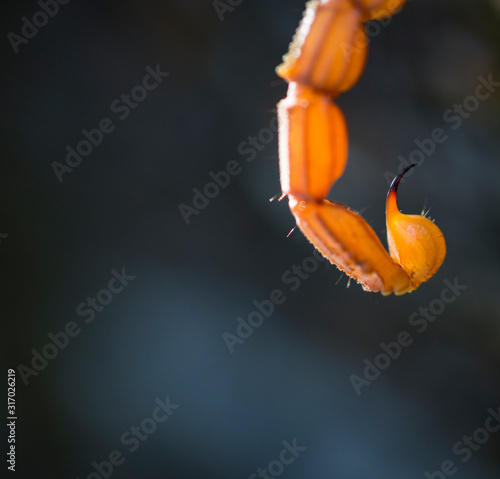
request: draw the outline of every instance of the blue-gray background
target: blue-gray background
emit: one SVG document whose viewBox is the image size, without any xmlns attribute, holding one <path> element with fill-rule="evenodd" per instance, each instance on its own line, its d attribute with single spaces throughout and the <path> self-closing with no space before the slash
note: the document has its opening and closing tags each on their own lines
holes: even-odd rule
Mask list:
<svg viewBox="0 0 500 479">
<path fill-rule="evenodd" d="M 8 234 L 0 243 L 2 371 L 31 363 L 33 354 L 49 343 L 48 334 L 61 331 L 73 320 L 82 330 L 27 386 L 17 374 L 17 478 L 94 478 L 91 462 L 104 462 L 112 451 L 120 449 L 126 462 L 113 471 L 112 478 L 245 478 L 278 459 L 284 439 L 308 448 L 281 475 L 288 478 L 422 478 L 448 460 L 456 462 L 458 479 L 499 477 L 500 432 L 493 435 L 465 464 L 451 450 L 455 443 L 484 425 L 489 409 L 500 407 L 499 194 L 500 88 L 454 131 L 442 115 L 474 92 L 480 75 L 500 81 L 500 7 L 496 1 L 413 0 L 371 39 L 368 66 L 358 85 L 339 99 L 350 130 L 350 164 L 329 196 L 360 211 L 383 239 L 386 172 L 398 172 L 401 154 L 406 158 L 437 127 L 449 135 L 400 188 L 400 207 L 407 213 L 419 213 L 425 204 L 447 239 L 448 255 L 437 275 L 413 294 L 388 298 L 364 292 L 324 262 L 294 291 L 282 281 L 286 272 L 312 255 L 313 249 L 298 231 L 286 238 L 294 223 L 285 201 L 268 203 L 279 190 L 276 135 L 249 163 L 237 148 L 273 123 L 275 105 L 286 93 L 286 86 L 274 73 L 300 19 L 304 4 L 297 0 L 246 0 L 219 19 L 211 0 L 70 2 L 15 54 L 6 34 L 20 33 L 23 15 L 30 19 L 41 8 L 33 1 L 2 7 L 0 234 Z M 414 342 L 358 397 L 348 377 L 363 374 L 364 362 L 381 353 L 380 343 L 394 341 L 401 331 L 409 331 Z M 60 184 L 50 163 L 64 161 L 66 144 L 73 147 L 106 116 L 117 126 Z M 238 316 L 247 317 L 275 289 L 281 289 L 287 298 L 231 355 L 223 339 L 223 332 L 236 333 Z M 193 188 L 202 188 L 233 159 L 243 169 L 187 226 L 178 205 L 193 203 Z M 141 83 L 147 66 L 158 65 L 171 75 L 122 121 L 110 109 L 111 102 Z M 79 304 L 108 286 L 113 268 L 136 277 L 89 325 L 75 312 Z M 166 399 L 180 406 L 133 454 L 120 442 L 120 436 L 152 415 L 156 399 Z M 468 287 L 421 333 L 408 323 L 413 314 L 441 297 L 445 279 Z"/>
</svg>

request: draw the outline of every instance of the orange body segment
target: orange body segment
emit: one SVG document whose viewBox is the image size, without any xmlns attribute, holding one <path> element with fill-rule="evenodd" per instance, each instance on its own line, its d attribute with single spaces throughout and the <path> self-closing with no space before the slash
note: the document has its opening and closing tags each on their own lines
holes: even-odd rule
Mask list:
<svg viewBox="0 0 500 479">
<path fill-rule="evenodd" d="M 344 117 L 339 107 L 332 103 L 327 95 L 321 94 L 296 83 L 290 83 L 288 96 L 278 104 L 279 132 L 280 174 L 282 193 L 286 195 L 291 193 L 304 199 L 308 198 L 321 199 L 325 198 L 331 186 L 343 173 L 347 159 L 347 132 Z"/>
<path fill-rule="evenodd" d="M 294 197 L 290 196 L 290 207 L 300 229 L 309 240 L 320 252 L 340 269 L 363 285 L 364 290 L 375 292 L 380 292 L 385 295 L 392 293 L 401 294 L 411 291 L 412 288 L 408 274 L 397 264 L 392 260 L 374 231 L 363 218 L 343 205 L 325 200 L 318 202 L 297 201 Z"/>
<path fill-rule="evenodd" d="M 361 9 L 353 6 L 351 0 L 337 0 L 319 1 L 315 0 L 308 3 L 303 19 L 291 44 L 289 52 L 284 58 L 284 63 L 277 67 L 277 74 L 288 81 L 296 82 L 322 91 L 331 96 L 336 96 L 340 93 L 352 87 L 361 74 L 365 64 L 367 51 L 367 40 L 365 31 L 361 27 Z"/>
</svg>

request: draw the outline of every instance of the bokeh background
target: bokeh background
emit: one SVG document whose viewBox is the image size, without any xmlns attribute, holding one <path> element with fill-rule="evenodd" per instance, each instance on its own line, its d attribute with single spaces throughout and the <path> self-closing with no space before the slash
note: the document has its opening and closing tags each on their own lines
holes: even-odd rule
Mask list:
<svg viewBox="0 0 500 479">
<path fill-rule="evenodd" d="M 286 93 L 286 85 L 274 73 L 301 17 L 302 0 L 246 0 L 219 16 L 211 0 L 128 1 L 87 2 L 71 0 L 15 54 L 7 34 L 20 34 L 24 15 L 30 20 L 40 8 L 35 1 L 10 2 L 2 7 L 1 147 L 2 155 L 0 182 L 1 365 L 5 379 L 7 368 L 32 367 L 33 350 L 41 352 L 54 334 L 76 322 L 81 332 L 25 384 L 17 372 L 16 475 L 25 478 L 97 478 L 92 462 L 103 463 L 117 449 L 125 462 L 113 469 L 112 478 L 247 478 L 270 466 L 276 472 L 284 440 L 306 448 L 280 475 L 289 478 L 422 478 L 452 459 L 456 478 L 499 478 L 500 433 L 495 433 L 465 462 L 451 450 L 456 443 L 485 425 L 489 408 L 500 408 L 499 209 L 500 89 L 496 89 L 455 131 L 444 118 L 445 112 L 474 93 L 480 76 L 500 81 L 500 2 L 413 0 L 387 25 L 373 27 L 367 69 L 358 84 L 338 100 L 346 116 L 351 138 L 348 168 L 329 196 L 360 211 L 384 239 L 384 205 L 388 172 L 396 174 L 402 161 L 437 127 L 449 136 L 400 187 L 400 209 L 417 214 L 425 207 L 445 234 L 448 257 L 435 277 L 412 294 L 398 297 L 366 293 L 332 266 L 312 261 L 313 248 L 298 231 L 286 236 L 295 223 L 285 202 L 268 202 L 280 191 L 276 136 L 273 131 L 276 104 Z M 74 147 L 83 139 L 82 129 L 92 130 L 107 116 L 116 128 L 60 183 L 51 162 L 64 162 L 66 145 Z M 358 396 L 349 377 L 356 375 L 404 330 L 414 341 Z M 287 299 L 231 353 L 222 334 L 236 334 L 239 316 L 245 318 L 277 288 Z M 232 160 L 242 169 L 187 225 L 178 205 L 193 205 L 194 188 L 201 189 Z M 113 101 L 142 83 L 148 65 L 170 73 L 123 121 L 110 109 Z M 87 324 L 76 308 L 108 286 L 114 269 L 136 277 Z M 167 399 L 179 407 L 132 451 L 121 438 L 150 418 L 157 401 Z M 439 302 L 446 280 L 466 286 L 448 305 Z M 313 272 L 299 281 L 291 268 L 304 262 Z M 242 151 L 259 133 L 262 140 L 254 154 Z M 418 320 L 430 305 L 439 312 L 433 321 Z M 410 318 L 428 326 L 420 333 Z"/>
</svg>

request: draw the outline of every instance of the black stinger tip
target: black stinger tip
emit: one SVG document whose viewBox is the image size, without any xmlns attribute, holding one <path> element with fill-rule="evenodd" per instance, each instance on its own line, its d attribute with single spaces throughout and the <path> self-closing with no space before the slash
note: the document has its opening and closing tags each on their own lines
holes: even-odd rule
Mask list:
<svg viewBox="0 0 500 479">
<path fill-rule="evenodd" d="M 405 168 L 399 173 L 397 177 L 395 177 L 390 186 L 388 193 L 388 195 L 394 192 L 396 193 L 400 182 L 403 177 L 409 170 L 418 165 L 415 163 L 410 165 Z"/>
</svg>

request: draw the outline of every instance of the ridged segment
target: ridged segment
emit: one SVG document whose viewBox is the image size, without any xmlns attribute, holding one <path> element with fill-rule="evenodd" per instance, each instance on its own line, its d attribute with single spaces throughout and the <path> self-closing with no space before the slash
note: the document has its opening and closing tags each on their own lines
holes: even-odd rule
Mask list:
<svg viewBox="0 0 500 479">
<path fill-rule="evenodd" d="M 289 196 L 290 208 L 300 229 L 312 244 L 333 264 L 363 285 L 363 289 L 374 292 L 380 292 L 385 295 L 393 293 L 398 294 L 403 294 L 412 290 L 412 286 L 408 274 L 397 264 L 392 260 L 374 231 L 363 218 L 342 204 L 330 202 L 326 200 L 315 202 L 308 202 Z"/>
<path fill-rule="evenodd" d="M 303 199 L 310 198 L 320 200 L 326 197 L 331 186 L 343 173 L 347 160 L 347 148 L 348 140 L 345 119 L 339 107 L 330 101 L 329 97 L 296 83 L 290 83 L 287 97 L 278 104 L 279 138 L 280 176 L 282 191 L 284 195 L 292 194 Z"/>
<path fill-rule="evenodd" d="M 334 97 L 351 88 L 361 75 L 365 64 L 367 52 L 367 43 L 366 34 L 361 25 L 362 9 L 353 5 L 350 0 L 329 0 L 325 1 L 313 1 L 308 3 L 303 19 L 290 46 L 289 52 L 284 58 L 284 62 L 276 68 L 278 75 L 288 81 L 301 83 L 315 89 L 320 90 Z"/>
</svg>

